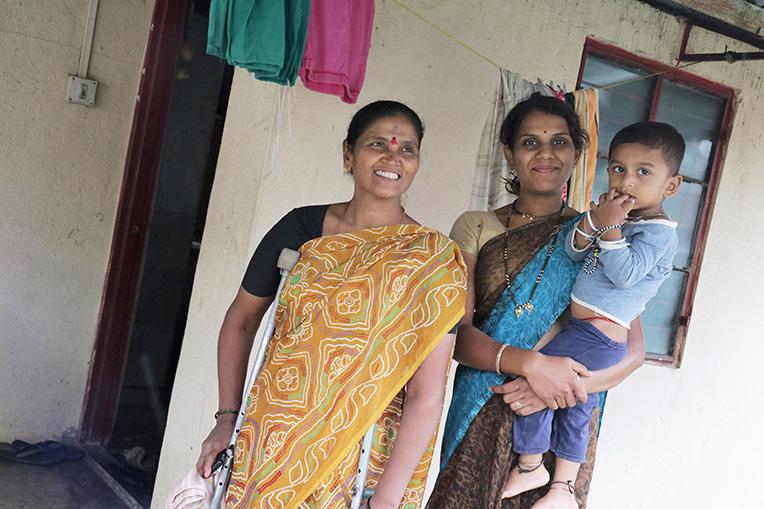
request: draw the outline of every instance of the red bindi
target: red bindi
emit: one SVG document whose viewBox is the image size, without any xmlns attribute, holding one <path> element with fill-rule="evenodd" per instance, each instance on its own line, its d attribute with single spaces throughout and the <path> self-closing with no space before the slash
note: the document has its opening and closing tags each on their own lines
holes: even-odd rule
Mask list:
<svg viewBox="0 0 764 509">
<path fill-rule="evenodd" d="M 395 145 L 398 144 L 397 138 L 395 137 L 394 136 L 391 140 L 391 145 Z"/>
</svg>

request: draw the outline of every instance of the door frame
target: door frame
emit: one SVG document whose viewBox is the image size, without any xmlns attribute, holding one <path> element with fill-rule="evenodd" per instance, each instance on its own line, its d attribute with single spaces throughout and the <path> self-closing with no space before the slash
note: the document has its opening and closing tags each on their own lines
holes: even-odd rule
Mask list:
<svg viewBox="0 0 764 509">
<path fill-rule="evenodd" d="M 104 443 L 111 435 L 126 364 L 131 328 L 144 260 L 146 239 L 153 204 L 165 126 L 169 108 L 178 52 L 188 0 L 156 0 L 151 20 L 134 110 L 121 187 L 118 201 L 110 255 L 108 262 L 88 380 L 85 393 L 80 429 L 80 441 Z"/>
</svg>

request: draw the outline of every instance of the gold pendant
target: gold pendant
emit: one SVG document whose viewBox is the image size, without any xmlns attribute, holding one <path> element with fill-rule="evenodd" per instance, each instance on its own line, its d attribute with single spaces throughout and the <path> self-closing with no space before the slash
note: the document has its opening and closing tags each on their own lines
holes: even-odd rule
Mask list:
<svg viewBox="0 0 764 509">
<path fill-rule="evenodd" d="M 521 317 L 524 311 L 522 305 L 518 305 L 515 309 L 516 318 L 517 318 Z"/>
<path fill-rule="evenodd" d="M 526 311 L 530 314 L 534 309 L 534 308 L 533 304 L 529 301 L 523 305 Z"/>
</svg>

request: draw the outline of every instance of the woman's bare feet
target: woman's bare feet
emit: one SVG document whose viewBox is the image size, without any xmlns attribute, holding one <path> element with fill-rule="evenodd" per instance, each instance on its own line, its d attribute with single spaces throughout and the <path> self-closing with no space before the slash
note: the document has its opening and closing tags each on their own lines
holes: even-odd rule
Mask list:
<svg viewBox="0 0 764 509">
<path fill-rule="evenodd" d="M 568 483 L 561 481 L 556 481 L 551 484 L 548 493 L 534 504 L 530 509 L 580 509 L 575 498 L 575 492 L 572 488 L 572 483 Z"/>
<path fill-rule="evenodd" d="M 527 463 L 519 462 L 510 472 L 505 483 L 502 498 L 510 498 L 527 491 L 546 485 L 550 479 L 549 473 L 540 460 L 538 463 Z"/>
</svg>

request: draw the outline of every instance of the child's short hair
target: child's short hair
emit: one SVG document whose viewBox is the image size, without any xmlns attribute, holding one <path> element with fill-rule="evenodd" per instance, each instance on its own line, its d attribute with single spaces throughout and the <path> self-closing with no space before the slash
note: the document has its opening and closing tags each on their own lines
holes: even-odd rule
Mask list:
<svg viewBox="0 0 764 509">
<path fill-rule="evenodd" d="M 629 125 L 619 131 L 612 139 L 609 150 L 609 158 L 617 146 L 629 143 L 638 143 L 654 149 L 660 149 L 669 168 L 672 176 L 678 174 L 685 152 L 685 141 L 681 134 L 672 126 L 666 123 L 650 121 L 645 121 Z"/>
</svg>

